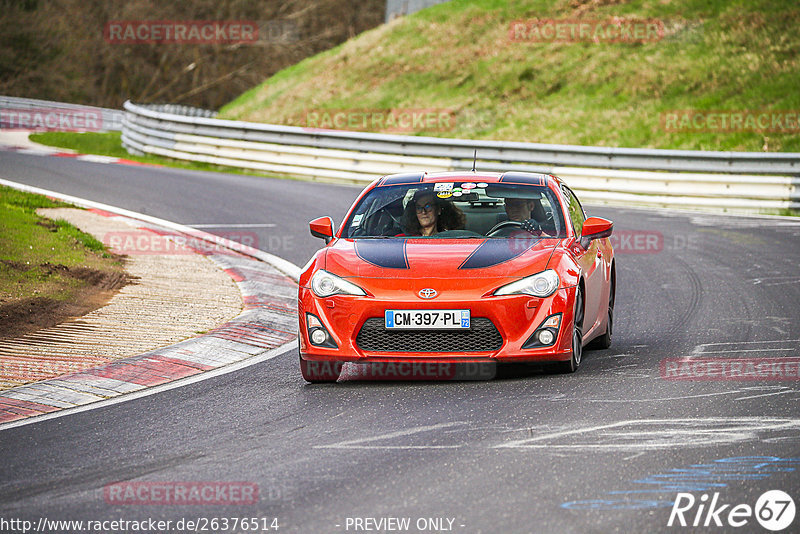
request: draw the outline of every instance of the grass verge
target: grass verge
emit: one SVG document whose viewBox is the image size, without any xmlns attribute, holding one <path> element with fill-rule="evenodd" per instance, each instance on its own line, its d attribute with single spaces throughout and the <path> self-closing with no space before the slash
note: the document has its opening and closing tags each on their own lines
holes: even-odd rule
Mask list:
<svg viewBox="0 0 800 534">
<path fill-rule="evenodd" d="M 109 253 L 101 242 L 64 221 L 54 221 L 37 215 L 36 208 L 72 207 L 42 196 L 0 186 L 0 227 L 4 228 L 0 236 L 0 338 L 15 336 L 45 326 L 56 324 L 67 317 L 83 313 L 103 303 L 107 292 L 116 290 L 128 281 L 120 258 Z"/>
<path fill-rule="evenodd" d="M 452 121 L 421 122 L 399 133 L 471 139 L 488 139 L 599 146 L 675 149 L 800 152 L 800 134 L 795 123 L 789 133 L 667 131 L 666 115 L 685 109 L 711 112 L 780 110 L 796 117 L 800 111 L 800 11 L 796 3 L 767 0 L 633 0 L 628 2 L 597 0 L 452 0 L 367 31 L 339 46 L 283 70 L 222 108 L 220 118 L 310 127 L 322 116 L 351 111 L 338 117 L 357 123 L 352 129 L 387 132 L 388 116 L 376 112 L 379 120 L 360 128 L 359 110 L 395 111 L 429 109 L 449 112 Z M 551 20 L 611 21 L 617 18 L 660 21 L 664 29 L 662 38 L 643 42 L 577 41 L 551 42 L 511 38 L 514 21 Z"/>
</svg>

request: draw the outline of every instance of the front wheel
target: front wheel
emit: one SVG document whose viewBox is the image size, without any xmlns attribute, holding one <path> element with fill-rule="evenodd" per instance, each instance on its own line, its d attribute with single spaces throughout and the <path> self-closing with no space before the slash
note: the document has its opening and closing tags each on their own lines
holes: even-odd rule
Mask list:
<svg viewBox="0 0 800 534">
<path fill-rule="evenodd" d="M 596 339 L 591 344 L 591 348 L 602 349 L 607 349 L 611 347 L 612 343 L 613 326 L 614 316 L 615 288 L 613 277 L 609 292 L 609 298 L 607 316 L 607 327 L 605 333 Z"/>
<path fill-rule="evenodd" d="M 575 303 L 575 307 L 573 317 L 571 356 L 570 360 L 560 363 L 558 367 L 559 371 L 563 373 L 574 373 L 580 365 L 583 351 L 582 344 L 582 329 L 584 313 L 582 293 L 578 290 L 576 294 Z"/>
<path fill-rule="evenodd" d="M 342 370 L 343 362 L 339 361 L 313 361 L 305 360 L 300 356 L 300 368 L 303 379 L 311 383 L 319 383 L 336 382 L 338 379 Z"/>
</svg>

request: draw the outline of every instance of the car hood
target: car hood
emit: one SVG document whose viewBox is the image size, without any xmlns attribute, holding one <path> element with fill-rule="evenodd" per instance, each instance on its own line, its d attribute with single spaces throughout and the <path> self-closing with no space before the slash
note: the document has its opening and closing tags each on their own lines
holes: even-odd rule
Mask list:
<svg viewBox="0 0 800 534">
<path fill-rule="evenodd" d="M 328 247 L 325 260 L 325 269 L 339 276 L 361 278 L 400 279 L 446 279 L 450 278 L 469 279 L 479 278 L 483 279 L 516 278 L 544 270 L 555 247 L 561 242 L 557 239 L 461 239 L 391 238 L 387 239 L 340 239 Z"/>
</svg>

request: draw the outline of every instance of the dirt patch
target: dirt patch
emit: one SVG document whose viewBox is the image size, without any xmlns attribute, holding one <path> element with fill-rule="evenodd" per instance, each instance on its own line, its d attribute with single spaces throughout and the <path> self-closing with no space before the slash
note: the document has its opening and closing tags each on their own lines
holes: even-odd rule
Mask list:
<svg viewBox="0 0 800 534">
<path fill-rule="evenodd" d="M 110 300 L 121 288 L 130 283 L 135 283 L 135 279 L 126 273 L 118 271 L 102 271 L 85 267 L 71 268 L 64 265 L 45 263 L 38 267 L 49 275 L 56 273 L 82 282 L 65 300 L 43 297 L 36 297 L 6 302 L 0 301 L 0 339 L 15 338 L 43 328 L 51 327 L 70 319 L 84 315 L 107 304 Z M 1 260 L 6 266 L 23 271 L 30 270 L 31 266 L 10 261 Z"/>
</svg>

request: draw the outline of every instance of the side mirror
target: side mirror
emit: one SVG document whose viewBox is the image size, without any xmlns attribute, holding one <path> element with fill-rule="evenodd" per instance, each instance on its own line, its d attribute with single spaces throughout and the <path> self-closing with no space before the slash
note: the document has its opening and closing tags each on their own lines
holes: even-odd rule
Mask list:
<svg viewBox="0 0 800 534">
<path fill-rule="evenodd" d="M 321 217 L 310 221 L 310 231 L 312 236 L 324 239 L 327 245 L 333 239 L 334 231 L 334 224 L 331 218 L 326 216 L 327 217 Z"/>
<path fill-rule="evenodd" d="M 580 239 L 581 243 L 588 247 L 589 242 L 595 239 L 610 237 L 613 229 L 613 222 L 599 217 L 588 217 L 584 223 Z"/>
</svg>

